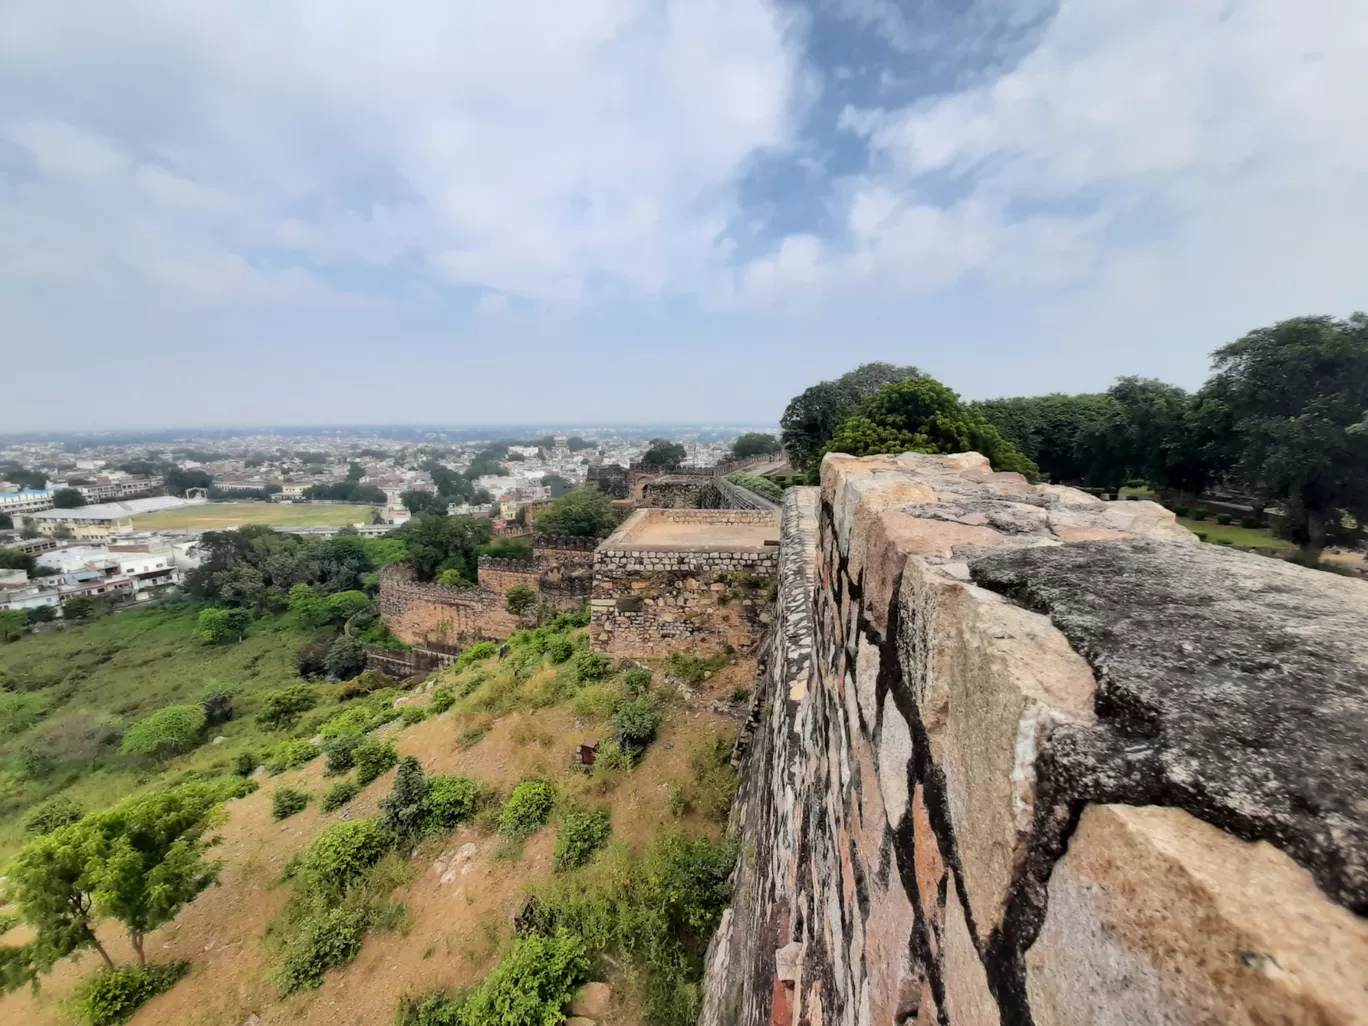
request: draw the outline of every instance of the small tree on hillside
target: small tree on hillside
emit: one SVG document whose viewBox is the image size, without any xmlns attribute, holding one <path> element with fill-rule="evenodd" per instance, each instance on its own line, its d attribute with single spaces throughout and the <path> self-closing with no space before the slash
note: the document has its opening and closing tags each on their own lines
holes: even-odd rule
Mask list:
<svg viewBox="0 0 1368 1026">
<path fill-rule="evenodd" d="M 431 785 L 425 776 L 420 762 L 416 757 L 406 756 L 400 760 L 391 794 L 381 801 L 382 824 L 401 840 L 411 843 L 419 837 L 426 827 L 429 814 L 428 797 Z"/>
<path fill-rule="evenodd" d="M 235 609 L 208 608 L 201 611 L 197 619 L 195 636 L 205 643 L 215 645 L 226 644 L 242 640 L 251 624 L 252 618 L 250 611 L 243 609 Z"/>
<path fill-rule="evenodd" d="M 121 749 L 124 754 L 152 756 L 160 761 L 190 751 L 200 742 L 206 723 L 206 715 L 202 706 L 180 705 L 166 707 L 151 714 L 130 727 L 124 736 Z"/>
<path fill-rule="evenodd" d="M 520 616 L 532 608 L 537 602 L 538 594 L 535 590 L 524 584 L 518 584 L 509 589 L 505 596 L 505 606 L 508 612 L 516 616 Z"/>
<path fill-rule="evenodd" d="M 365 670 L 367 657 L 362 644 L 351 637 L 344 635 L 336 639 L 329 648 L 326 660 L 326 668 L 328 673 L 338 680 L 350 680 Z"/>
<path fill-rule="evenodd" d="M 19 639 L 29 622 L 27 614 L 21 610 L 0 610 L 0 642 L 8 643 Z"/>
</svg>

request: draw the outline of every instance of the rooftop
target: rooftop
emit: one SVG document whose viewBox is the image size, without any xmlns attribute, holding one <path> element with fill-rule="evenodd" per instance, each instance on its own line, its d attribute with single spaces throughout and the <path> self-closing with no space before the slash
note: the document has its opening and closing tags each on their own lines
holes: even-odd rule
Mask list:
<svg viewBox="0 0 1368 1026">
<path fill-rule="evenodd" d="M 754 551 L 776 547 L 779 539 L 779 518 L 777 512 L 766 511 L 665 509 L 642 509 L 633 514 L 603 544 L 603 548 L 611 550 L 667 550 Z"/>
<path fill-rule="evenodd" d="M 82 520 L 97 521 L 116 520 L 156 511 L 190 505 L 188 500 L 167 496 L 152 497 L 96 504 L 73 508 L 44 510 L 33 514 L 36 518 L 56 520 Z"/>
</svg>

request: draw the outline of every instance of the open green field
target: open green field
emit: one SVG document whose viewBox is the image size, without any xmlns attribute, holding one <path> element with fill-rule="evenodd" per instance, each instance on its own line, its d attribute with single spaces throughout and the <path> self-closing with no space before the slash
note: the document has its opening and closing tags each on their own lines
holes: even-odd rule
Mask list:
<svg viewBox="0 0 1368 1026">
<path fill-rule="evenodd" d="M 190 506 L 147 514 L 133 518 L 135 528 L 146 530 L 167 530 L 188 529 L 221 530 L 250 525 L 287 526 L 340 526 L 370 522 L 372 507 L 364 505 L 334 504 L 298 504 L 251 502 L 217 502 Z"/>
<path fill-rule="evenodd" d="M 116 613 L 82 626 L 26 636 L 0 649 L 0 865 L 26 839 L 22 823 L 26 810 L 54 794 L 65 793 L 89 810 L 102 808 L 136 790 L 167 783 L 188 773 L 229 771 L 238 752 L 270 743 L 282 736 L 262 729 L 253 716 L 266 692 L 300 682 L 293 655 L 310 636 L 297 631 L 288 615 L 258 618 L 243 641 L 225 646 L 205 646 L 192 637 L 199 608 L 186 604 Z M 130 724 L 165 705 L 197 702 L 208 689 L 235 689 L 235 718 L 209 729 L 209 738 L 221 733 L 226 740 L 218 745 L 206 744 L 161 766 L 119 754 L 119 737 Z"/>
<path fill-rule="evenodd" d="M 1265 548 L 1290 553 L 1297 548 L 1289 541 L 1275 537 L 1269 529 L 1248 529 L 1235 524 L 1221 525 L 1211 519 L 1201 521 L 1180 517 L 1177 522 L 1195 533 L 1204 534 L 1207 541 L 1213 543 L 1227 543 L 1240 547 Z"/>
</svg>

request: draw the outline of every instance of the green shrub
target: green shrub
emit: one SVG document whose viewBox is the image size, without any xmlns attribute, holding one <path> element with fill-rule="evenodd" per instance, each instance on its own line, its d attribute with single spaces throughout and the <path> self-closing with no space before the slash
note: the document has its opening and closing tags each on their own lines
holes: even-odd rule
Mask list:
<svg viewBox="0 0 1368 1026">
<path fill-rule="evenodd" d="M 198 615 L 195 637 L 206 644 L 217 645 L 226 644 L 242 640 L 251 624 L 252 618 L 250 611 L 243 609 L 226 609 L 210 607 L 202 610 Z"/>
<path fill-rule="evenodd" d="M 737 471 L 727 475 L 727 480 L 746 488 L 774 501 L 781 501 L 783 496 L 783 489 L 778 485 L 769 479 Z"/>
<path fill-rule="evenodd" d="M 633 668 L 626 671 L 623 675 L 622 680 L 628 694 L 633 697 L 638 697 L 649 692 L 652 685 L 653 674 L 649 669 L 639 668 Z"/>
<path fill-rule="evenodd" d="M 168 990 L 188 972 L 190 967 L 188 961 L 140 966 L 121 966 L 103 971 L 79 984 L 71 1000 L 71 1009 L 81 1026 L 116 1026 L 129 1020 L 144 1003 Z"/>
<path fill-rule="evenodd" d="M 464 999 L 453 1000 L 444 993 L 439 991 L 428 995 L 420 1001 L 409 999 L 402 1000 L 395 1020 L 396 1026 L 466 1026 L 462 1016 Z"/>
<path fill-rule="evenodd" d="M 335 639 L 329 647 L 325 660 L 325 666 L 328 674 L 338 680 L 351 680 L 366 669 L 367 656 L 361 643 L 355 639 L 346 635 L 342 635 Z"/>
<path fill-rule="evenodd" d="M 726 664 L 727 656 L 720 654 L 704 657 L 678 652 L 671 652 L 667 661 L 668 673 L 688 684 L 695 685 L 702 683 L 710 673 L 722 668 Z"/>
<path fill-rule="evenodd" d="M 528 936 L 517 939 L 501 961 L 463 1005 L 460 1018 L 468 1026 L 557 1026 L 564 1021 L 564 1008 L 589 970 L 590 963 L 581 938 L 562 932 L 552 936 Z"/>
<path fill-rule="evenodd" d="M 442 687 L 434 690 L 430 698 L 429 709 L 432 714 L 439 715 L 445 712 L 453 706 L 456 700 L 454 693 L 448 688 Z"/>
<path fill-rule="evenodd" d="M 611 834 L 610 817 L 606 811 L 568 813 L 562 820 L 558 829 L 554 855 L 554 868 L 557 873 L 576 869 L 588 863 L 600 849 L 606 845 Z"/>
<path fill-rule="evenodd" d="M 1243 516 L 1240 520 L 1240 526 L 1246 529 L 1257 529 L 1261 526 L 1258 518 L 1253 516 Z"/>
<path fill-rule="evenodd" d="M 350 779 L 346 779 L 336 783 L 326 792 L 320 803 L 321 810 L 326 813 L 334 811 L 349 803 L 361 790 L 360 786 Z"/>
<path fill-rule="evenodd" d="M 1202 521 L 1208 518 L 1210 515 L 1209 511 L 1199 508 L 1191 510 L 1191 519 L 1198 521 Z"/>
<path fill-rule="evenodd" d="M 335 899 L 339 898 L 390 850 L 393 838 L 375 819 L 358 819 L 332 823 L 319 832 L 300 857 L 296 874 L 307 890 Z"/>
<path fill-rule="evenodd" d="M 354 765 L 354 750 L 363 743 L 362 736 L 358 735 L 344 734 L 327 741 L 323 749 L 326 757 L 325 774 L 331 776 L 340 775 L 349 771 Z"/>
<path fill-rule="evenodd" d="M 1207 542 L 1209 532 L 1199 531 L 1193 532 L 1198 539 L 1203 542 Z"/>
<path fill-rule="evenodd" d="M 497 654 L 499 646 L 495 642 L 483 641 L 472 645 L 457 657 L 453 664 L 459 668 L 464 668 L 476 662 L 485 660 Z"/>
<path fill-rule="evenodd" d="M 261 711 L 258 715 L 259 722 L 270 728 L 283 729 L 293 725 L 303 713 L 311 709 L 317 704 L 318 696 L 316 689 L 309 684 L 299 684 L 268 693 L 265 697 Z"/>
<path fill-rule="evenodd" d="M 643 746 L 650 743 L 654 738 L 662 718 L 660 713 L 648 699 L 635 699 L 621 704 L 613 715 L 613 728 L 616 736 L 624 745 Z"/>
<path fill-rule="evenodd" d="M 288 787 L 279 787 L 272 793 L 272 816 L 277 821 L 287 818 L 303 810 L 308 804 L 310 797 L 308 793 Z"/>
<path fill-rule="evenodd" d="M 575 647 L 573 639 L 562 635 L 551 639 L 546 648 L 546 654 L 551 663 L 558 665 L 566 662 L 574 655 Z"/>
<path fill-rule="evenodd" d="M 535 832 L 547 823 L 554 808 L 555 792 L 551 783 L 539 780 L 527 780 L 518 784 L 505 804 L 500 817 L 499 830 L 502 835 L 513 837 L 525 837 Z"/>
<path fill-rule="evenodd" d="M 83 807 L 72 798 L 62 793 L 38 805 L 30 811 L 23 823 L 24 829 L 27 833 L 35 835 L 45 835 L 63 827 L 79 821 L 85 814 Z"/>
<path fill-rule="evenodd" d="M 325 741 L 344 736 L 360 736 L 375 726 L 373 710 L 368 702 L 352 706 L 327 720 L 319 730 Z"/>
<path fill-rule="evenodd" d="M 1172 512 L 1178 517 L 1187 517 L 1189 513 L 1189 508 L 1185 506 L 1172 506 Z"/>
<path fill-rule="evenodd" d="M 436 776 L 431 779 L 427 799 L 431 826 L 437 828 L 449 830 L 474 817 L 478 810 L 484 786 L 476 779 L 456 776 Z"/>
<path fill-rule="evenodd" d="M 402 722 L 405 727 L 415 725 L 424 721 L 428 716 L 428 710 L 421 706 L 408 706 L 403 708 L 401 716 Z"/>
<path fill-rule="evenodd" d="M 304 765 L 320 754 L 320 748 L 305 739 L 293 739 L 280 742 L 271 751 L 265 764 L 269 774 L 276 775 Z"/>
<path fill-rule="evenodd" d="M 187 752 L 198 745 L 202 737 L 206 722 L 205 713 L 201 705 L 176 705 L 157 710 L 130 727 L 124 736 L 120 750 L 125 754 L 152 756 L 160 760 Z"/>
<path fill-rule="evenodd" d="M 596 753 L 594 767 L 606 770 L 626 770 L 631 769 L 635 762 L 635 753 L 622 745 L 618 740 L 610 739 L 601 742 Z"/>
<path fill-rule="evenodd" d="M 260 764 L 260 757 L 253 751 L 248 750 L 239 753 L 234 759 L 234 773 L 239 776 L 244 777 L 250 776 Z"/>
<path fill-rule="evenodd" d="M 408 843 L 416 840 L 425 830 L 428 822 L 429 810 L 427 799 L 430 787 L 418 759 L 412 756 L 406 756 L 400 760 L 391 793 L 380 802 L 383 813 L 382 826 L 398 838 Z"/>
<path fill-rule="evenodd" d="M 610 685 L 596 684 L 584 688 L 576 694 L 571 704 L 572 710 L 576 716 L 592 719 L 605 719 L 612 716 L 621 700 L 618 691 Z"/>
<path fill-rule="evenodd" d="M 357 783 L 363 787 L 380 777 L 398 762 L 398 754 L 393 742 L 384 742 L 376 740 L 363 742 L 354 749 L 352 754 L 357 773 Z"/>
<path fill-rule="evenodd" d="M 336 907 L 326 908 L 319 906 L 301 919 L 285 944 L 273 972 L 274 981 L 282 998 L 298 989 L 318 987 L 328 969 L 349 963 L 359 951 L 370 922 L 370 913 L 364 909 Z"/>
<path fill-rule="evenodd" d="M 1220 538 L 1214 540 L 1217 545 L 1229 546 L 1233 544 L 1232 540 L 1227 538 Z"/>
<path fill-rule="evenodd" d="M 596 683 L 606 680 L 614 674 L 611 661 L 607 656 L 582 650 L 574 656 L 573 667 L 575 681 L 580 684 Z"/>
<path fill-rule="evenodd" d="M 1216 514 L 1215 519 L 1217 523 L 1223 526 L 1230 524 L 1234 518 L 1230 513 L 1223 512 Z"/>
</svg>

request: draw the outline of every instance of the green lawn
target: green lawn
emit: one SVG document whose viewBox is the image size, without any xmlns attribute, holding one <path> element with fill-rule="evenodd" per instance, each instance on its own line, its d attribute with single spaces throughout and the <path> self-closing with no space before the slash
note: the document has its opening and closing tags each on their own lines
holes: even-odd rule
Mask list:
<svg viewBox="0 0 1368 1026">
<path fill-rule="evenodd" d="M 28 808 L 57 793 L 67 793 L 89 810 L 103 807 L 133 791 L 195 772 L 229 771 L 237 753 L 271 743 L 285 735 L 265 733 L 253 717 L 265 692 L 299 681 L 293 655 L 309 637 L 296 630 L 286 616 L 259 618 L 243 642 L 221 647 L 206 647 L 192 638 L 197 609 L 186 604 L 116 613 L 84 626 L 27 636 L 0 648 L 0 679 L 8 682 L 0 694 L 0 865 L 25 840 L 21 823 Z M 164 705 L 196 702 L 208 687 L 237 688 L 235 719 L 210 728 L 204 746 L 161 766 L 118 754 L 120 734 L 127 726 Z M 207 743 L 218 733 L 227 739 L 217 746 Z"/>
<path fill-rule="evenodd" d="M 1272 549 L 1280 551 L 1291 552 L 1295 551 L 1295 546 L 1286 540 L 1274 537 L 1270 530 L 1245 528 L 1235 524 L 1221 525 L 1211 519 L 1200 521 L 1189 518 L 1180 517 L 1177 522 L 1195 533 L 1205 534 L 1207 541 L 1213 543 L 1227 541 L 1234 546 Z"/>
<path fill-rule="evenodd" d="M 366 505 L 313 503 L 292 504 L 257 502 L 222 502 L 199 504 L 147 514 L 133 518 L 134 527 L 144 530 L 165 530 L 188 529 L 221 530 L 248 525 L 293 526 L 345 526 L 350 524 L 370 522 L 372 507 Z"/>
</svg>

